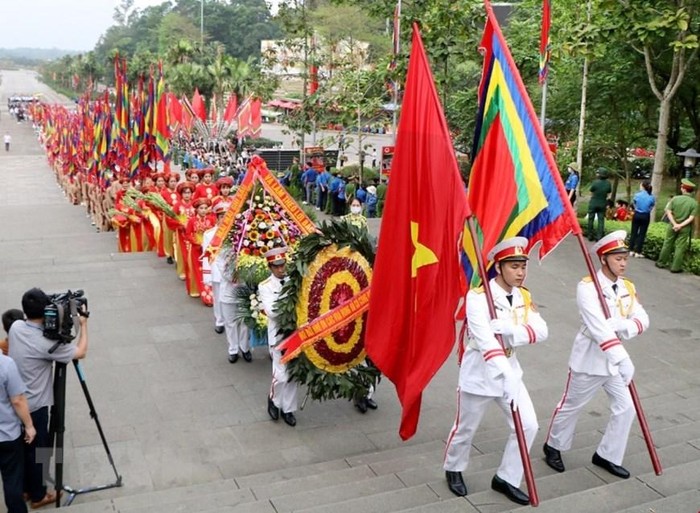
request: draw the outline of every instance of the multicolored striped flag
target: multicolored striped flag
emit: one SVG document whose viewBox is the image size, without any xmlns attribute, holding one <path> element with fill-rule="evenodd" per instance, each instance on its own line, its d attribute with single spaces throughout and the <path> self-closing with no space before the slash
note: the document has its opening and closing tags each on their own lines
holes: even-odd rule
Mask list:
<svg viewBox="0 0 700 513">
<path fill-rule="evenodd" d="M 580 233 L 580 227 L 565 191 L 562 180 L 529 97 L 488 0 L 485 1 L 488 16 L 481 44 L 484 52 L 484 62 L 479 93 L 479 103 L 473 149 L 473 161 L 468 190 L 469 203 L 474 216 L 480 248 L 485 253 L 501 240 L 518 235 L 529 238 L 531 248 L 540 242 L 539 257 L 543 258 L 550 252 L 570 233 Z M 469 282 L 473 286 L 479 283 L 474 242 L 465 229 L 463 263 Z"/>
<path fill-rule="evenodd" d="M 539 64 L 539 82 L 541 86 L 547 79 L 550 56 L 550 38 L 551 16 L 551 0 L 543 0 L 540 47 Z"/>
</svg>

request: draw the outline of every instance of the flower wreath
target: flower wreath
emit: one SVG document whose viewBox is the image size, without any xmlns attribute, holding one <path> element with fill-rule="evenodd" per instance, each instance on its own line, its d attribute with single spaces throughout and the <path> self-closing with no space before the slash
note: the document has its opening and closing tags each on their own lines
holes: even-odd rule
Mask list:
<svg viewBox="0 0 700 513">
<path fill-rule="evenodd" d="M 343 221 L 333 221 L 321 225 L 319 232 L 307 236 L 300 241 L 295 253 L 295 259 L 289 273 L 289 279 L 276 306 L 282 332 L 288 336 L 296 330 L 298 322 L 303 324 L 312 320 L 358 293 L 363 288 L 369 285 L 375 253 L 366 231 Z M 351 400 L 367 396 L 370 386 L 376 386 L 381 372 L 365 357 L 364 346 L 366 314 L 351 321 L 327 337 L 314 343 L 287 364 L 287 369 L 292 380 L 308 387 L 308 394 L 312 399 L 321 401 L 330 399 L 345 398 Z"/>
</svg>

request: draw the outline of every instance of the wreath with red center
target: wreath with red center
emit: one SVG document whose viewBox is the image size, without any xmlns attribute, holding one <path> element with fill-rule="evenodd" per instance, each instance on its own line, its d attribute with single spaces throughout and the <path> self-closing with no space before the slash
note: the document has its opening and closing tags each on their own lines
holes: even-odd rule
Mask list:
<svg viewBox="0 0 700 513">
<path fill-rule="evenodd" d="M 297 248 L 288 281 L 277 305 L 280 316 L 280 323 L 284 333 L 291 334 L 297 326 L 306 324 L 350 299 L 371 283 L 371 264 L 374 259 L 374 251 L 366 231 L 343 221 L 322 224 L 319 231 L 302 239 Z M 286 364 L 292 380 L 308 387 L 308 394 L 314 401 L 340 398 L 357 399 L 366 396 L 370 387 L 376 385 L 380 372 L 368 361 L 364 350 L 365 314 L 347 323 L 333 333 L 309 346 L 296 358 Z"/>
</svg>

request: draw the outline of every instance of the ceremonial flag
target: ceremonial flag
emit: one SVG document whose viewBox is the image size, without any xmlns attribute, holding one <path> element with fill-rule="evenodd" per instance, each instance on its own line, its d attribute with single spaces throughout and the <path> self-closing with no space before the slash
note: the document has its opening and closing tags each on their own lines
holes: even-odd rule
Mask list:
<svg viewBox="0 0 700 513">
<path fill-rule="evenodd" d="M 223 121 L 227 124 L 231 124 L 235 120 L 237 109 L 237 99 L 236 95 L 232 93 L 229 98 L 225 110 L 223 117 Z"/>
<path fill-rule="evenodd" d="M 168 118 L 172 126 L 175 127 L 182 125 L 183 121 L 183 110 L 181 105 L 177 97 L 174 93 L 167 93 L 168 99 Z"/>
<path fill-rule="evenodd" d="M 243 104 L 237 115 L 238 125 L 237 135 L 239 139 L 249 136 L 254 137 L 258 137 L 260 134 L 262 122 L 262 113 L 261 115 L 262 105 L 261 101 L 250 96 Z"/>
<path fill-rule="evenodd" d="M 459 242 L 468 210 L 467 200 L 447 126 L 418 29 L 414 24 L 412 48 L 390 182 L 382 223 L 382 233 L 374 268 L 365 345 L 371 359 L 394 384 L 403 409 L 400 431 L 401 438 L 407 440 L 415 434 L 419 417 L 422 392 L 449 355 L 455 342 L 455 312 L 464 290 L 459 261 Z"/>
<path fill-rule="evenodd" d="M 210 110 L 210 118 L 213 125 L 217 125 L 216 124 L 218 120 L 218 113 L 216 103 L 216 93 L 214 93 L 211 101 Z"/>
<path fill-rule="evenodd" d="M 539 81 L 540 85 L 546 81 L 548 73 L 548 67 L 550 56 L 550 37 L 551 15 L 551 0 L 543 0 L 540 47 L 539 64 Z"/>
<path fill-rule="evenodd" d="M 160 70 L 160 75 L 157 87 L 155 117 L 154 123 L 155 133 L 155 139 L 157 154 L 158 158 L 164 162 L 169 161 L 169 151 L 170 133 L 168 116 L 167 97 L 165 90 L 165 84 L 161 65 Z"/>
<path fill-rule="evenodd" d="M 519 235 L 529 238 L 530 249 L 540 242 L 539 257 L 544 258 L 569 233 L 580 233 L 580 228 L 540 124 L 488 0 L 486 4 L 488 17 L 481 44 L 484 51 L 484 57 L 473 151 L 473 161 L 468 190 L 469 203 L 474 217 L 481 248 L 486 252 L 503 239 Z M 468 279 L 473 287 L 478 281 L 474 244 L 467 231 L 463 240 L 465 253 L 463 262 Z"/>
<path fill-rule="evenodd" d="M 203 100 L 197 88 L 196 87 L 191 104 L 193 112 L 202 122 L 206 122 L 207 115 L 206 114 L 206 108 Z"/>
</svg>

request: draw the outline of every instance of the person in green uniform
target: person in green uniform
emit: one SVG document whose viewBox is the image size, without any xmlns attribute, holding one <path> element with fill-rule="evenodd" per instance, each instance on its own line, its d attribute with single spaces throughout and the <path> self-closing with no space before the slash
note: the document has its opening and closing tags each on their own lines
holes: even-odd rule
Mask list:
<svg viewBox="0 0 700 513">
<path fill-rule="evenodd" d="M 596 170 L 596 179 L 592 182 L 590 187 L 591 197 L 588 209 L 588 224 L 587 235 L 589 240 L 594 241 L 601 239 L 604 235 L 604 226 L 607 202 L 608 195 L 612 192 L 612 187 L 608 179 L 609 174 L 606 168 L 601 167 Z M 594 223 L 596 216 L 598 219 L 597 230 L 594 230 Z"/>
<path fill-rule="evenodd" d="M 377 216 L 381 217 L 382 215 L 386 196 L 387 184 L 386 178 L 382 177 L 381 182 L 376 186 L 377 204 Z"/>
<path fill-rule="evenodd" d="M 694 196 L 695 184 L 689 180 L 681 179 L 681 194 L 672 198 L 665 208 L 665 213 L 670 223 L 656 266 L 662 268 L 670 267 L 671 273 L 681 273 L 685 255 L 690 245 L 693 229 L 693 224 L 698 206 L 697 202 Z"/>
<path fill-rule="evenodd" d="M 346 205 L 351 205 L 352 201 L 355 199 L 357 187 L 357 177 L 351 176 L 348 181 L 347 185 L 345 187 L 345 191 Z"/>
</svg>

